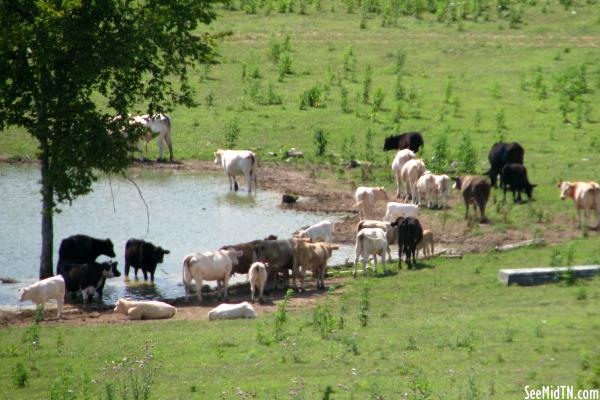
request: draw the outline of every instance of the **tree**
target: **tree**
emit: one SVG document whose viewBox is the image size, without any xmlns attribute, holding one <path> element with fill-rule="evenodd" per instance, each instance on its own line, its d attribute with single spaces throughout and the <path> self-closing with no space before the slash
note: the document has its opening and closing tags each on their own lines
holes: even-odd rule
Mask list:
<svg viewBox="0 0 600 400">
<path fill-rule="evenodd" d="M 22 126 L 39 142 L 42 206 L 42 246 L 40 264 L 40 278 L 52 276 L 53 215 L 60 203 L 70 203 L 77 197 L 89 192 L 98 172 L 123 173 L 131 161 L 127 155 L 143 132 L 127 125 L 127 114 L 143 103 L 149 113 L 169 111 L 175 104 L 193 105 L 193 92 L 188 79 L 188 72 L 197 62 L 208 63 L 215 58 L 215 38 L 207 34 L 195 34 L 201 23 L 208 23 L 215 17 L 208 0 L 0 0 L 0 130 L 10 126 Z"/>
</svg>

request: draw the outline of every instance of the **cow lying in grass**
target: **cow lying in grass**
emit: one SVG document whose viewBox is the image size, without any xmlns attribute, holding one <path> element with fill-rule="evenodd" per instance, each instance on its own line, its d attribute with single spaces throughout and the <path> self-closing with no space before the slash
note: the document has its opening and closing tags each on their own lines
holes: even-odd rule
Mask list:
<svg viewBox="0 0 600 400">
<path fill-rule="evenodd" d="M 128 319 L 133 320 L 164 319 L 172 318 L 176 314 L 177 310 L 176 308 L 166 303 L 158 301 L 134 301 L 121 298 L 118 301 L 114 310 L 115 313 L 120 313 L 126 315 Z"/>
</svg>

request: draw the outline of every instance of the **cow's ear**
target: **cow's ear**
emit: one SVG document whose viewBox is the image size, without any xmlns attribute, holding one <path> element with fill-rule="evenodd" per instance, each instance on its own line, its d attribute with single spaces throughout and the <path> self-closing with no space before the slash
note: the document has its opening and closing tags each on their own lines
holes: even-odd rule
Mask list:
<svg viewBox="0 0 600 400">
<path fill-rule="evenodd" d="M 556 186 L 556 187 L 560 188 L 562 185 L 562 181 L 560 182 L 558 182 Z"/>
<path fill-rule="evenodd" d="M 166 249 L 163 249 L 163 253 L 166 254 L 170 254 L 170 251 Z"/>
</svg>

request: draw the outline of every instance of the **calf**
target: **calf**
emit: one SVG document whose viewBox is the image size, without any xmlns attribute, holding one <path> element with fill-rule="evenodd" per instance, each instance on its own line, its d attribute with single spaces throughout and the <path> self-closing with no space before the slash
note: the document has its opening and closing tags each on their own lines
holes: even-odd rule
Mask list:
<svg viewBox="0 0 600 400">
<path fill-rule="evenodd" d="M 172 318 L 177 312 L 177 308 L 166 303 L 158 301 L 134 301 L 120 298 L 117 302 L 114 312 L 126 315 L 129 320 L 164 319 Z"/>
<path fill-rule="evenodd" d="M 395 156 L 391 166 L 392 172 L 395 176 L 397 188 L 396 193 L 396 197 L 400 198 L 402 182 L 402 177 L 401 172 L 404 165 L 408 161 L 416 158 L 415 154 L 413 151 L 406 149 L 397 152 L 396 156 Z M 406 190 L 408 191 L 408 187 Z"/>
<path fill-rule="evenodd" d="M 389 255 L 390 251 L 385 231 L 379 228 L 364 228 L 357 233 L 355 247 L 355 256 L 353 277 L 356 277 L 357 269 L 357 265 L 360 257 L 362 257 L 363 267 L 363 275 L 366 275 L 366 267 L 368 262 L 369 256 L 373 255 L 374 261 L 375 273 L 377 273 L 377 255 L 381 255 L 383 264 L 384 274 L 387 274 L 386 265 L 386 251 Z"/>
<path fill-rule="evenodd" d="M 256 313 L 252 305 L 247 302 L 243 302 L 239 304 L 229 304 L 223 303 L 209 311 L 208 316 L 209 320 L 226 319 L 251 318 L 256 318 Z"/>
<path fill-rule="evenodd" d="M 142 240 L 134 239 L 130 239 L 126 242 L 125 249 L 125 279 L 128 279 L 128 277 L 130 266 L 134 267 L 135 274 L 135 279 L 137 279 L 138 268 L 142 270 L 145 282 L 147 279 L 147 273 L 150 272 L 151 281 L 154 282 L 154 274 L 158 263 L 162 263 L 164 259 L 164 255 L 170 253 L 170 251 L 156 246 L 149 242 Z"/>
<path fill-rule="evenodd" d="M 397 228 L 398 246 L 399 250 L 398 263 L 398 269 L 400 270 L 402 266 L 402 254 L 405 255 L 407 264 L 409 269 L 416 265 L 416 250 L 417 244 L 423 239 L 423 229 L 418 219 L 411 217 L 399 217 L 392 224 L 392 226 Z"/>
<path fill-rule="evenodd" d="M 385 138 L 383 150 L 385 151 L 399 149 L 409 149 L 414 152 L 418 152 L 420 147 L 424 145 L 424 141 L 422 135 L 418 132 L 409 132 L 401 134 L 389 136 Z"/>
<path fill-rule="evenodd" d="M 248 273 L 248 277 L 250 285 L 251 291 L 251 302 L 254 303 L 255 291 L 258 287 L 260 294 L 260 303 L 263 303 L 263 295 L 264 289 L 267 279 L 267 267 L 264 263 L 258 262 L 254 262 L 251 266 Z"/>
<path fill-rule="evenodd" d="M 91 300 L 95 293 L 98 295 L 98 300 L 102 302 L 102 294 L 106 279 L 120 276 L 121 275 L 117 268 L 118 263 L 113 261 L 110 261 L 101 263 L 93 262 L 82 264 L 67 263 L 63 265 L 62 275 L 65 283 L 66 293 L 74 293 L 81 292 L 82 298 L 84 302 Z"/>
<path fill-rule="evenodd" d="M 524 163 L 524 149 L 518 142 L 508 143 L 499 142 L 494 144 L 493 144 L 488 155 L 488 159 L 490 163 L 490 168 L 486 175 L 490 176 L 491 183 L 493 187 L 496 187 L 497 178 L 504 166 L 511 163 L 522 164 Z"/>
<path fill-rule="evenodd" d="M 407 192 L 405 197 L 405 201 L 409 199 L 413 202 L 417 202 L 417 188 L 416 188 L 418 179 L 425 173 L 426 169 L 425 165 L 423 161 L 419 159 L 413 159 L 406 162 L 403 166 L 401 172 L 401 176 L 407 188 Z"/>
<path fill-rule="evenodd" d="M 320 241 L 329 242 L 333 242 L 333 237 L 334 225 L 330 220 L 325 220 L 318 223 L 312 225 L 304 229 L 299 230 L 295 236 L 301 238 L 308 238 L 314 242 Z"/>
<path fill-rule="evenodd" d="M 201 290 L 203 281 L 206 280 L 210 281 L 217 280 L 217 297 L 228 298 L 228 287 L 229 281 L 232 271 L 233 265 L 237 264 L 238 259 L 243 253 L 233 248 L 225 250 L 219 250 L 215 252 L 207 252 L 190 254 L 185 257 L 183 261 L 183 284 L 187 301 L 189 300 L 188 287 L 194 279 L 196 285 L 198 300 L 202 302 L 202 294 Z"/>
<path fill-rule="evenodd" d="M 388 198 L 387 194 L 384 187 L 360 187 L 356 188 L 355 195 L 355 203 L 359 210 L 359 219 L 365 219 L 372 215 L 377 200 L 387 200 Z"/>
<path fill-rule="evenodd" d="M 589 219 L 590 211 L 594 210 L 596 218 L 596 228 L 600 227 L 600 184 L 591 181 L 587 182 L 566 182 L 559 182 L 557 186 L 560 188 L 560 196 L 561 200 L 565 200 L 567 198 L 572 198 L 576 207 L 578 218 L 578 226 L 581 226 L 581 210 L 584 211 L 585 224 L 589 227 Z"/>
<path fill-rule="evenodd" d="M 379 228 L 383 230 L 386 234 L 386 238 L 389 245 L 397 242 L 396 233 L 396 229 L 391 227 L 391 223 L 387 221 L 369 220 L 362 220 L 357 225 L 357 233 L 364 228 Z M 388 253 L 388 259 L 392 260 L 391 259 L 391 253 Z"/>
<path fill-rule="evenodd" d="M 531 201 L 533 188 L 538 185 L 530 184 L 528 179 L 526 167 L 520 164 L 512 163 L 511 164 L 507 164 L 502 168 L 500 176 L 501 176 L 500 186 L 502 187 L 504 195 L 504 199 L 506 199 L 506 191 L 510 186 L 513 196 L 513 201 L 516 203 L 522 201 L 521 194 L 523 190 Z"/>
<path fill-rule="evenodd" d="M 55 299 L 57 303 L 58 317 L 61 319 L 65 294 L 65 282 L 62 276 L 59 275 L 41 280 L 27 287 L 19 289 L 19 301 L 23 302 L 29 300 L 37 304 L 41 304 L 42 308 L 47 301 L 51 299 Z"/>
<path fill-rule="evenodd" d="M 386 206 L 386 213 L 383 219 L 385 221 L 391 222 L 395 220 L 399 217 L 417 217 L 420 208 L 416 205 L 406 203 L 388 202 Z"/>
<path fill-rule="evenodd" d="M 310 239 L 293 238 L 280 240 L 264 241 L 256 246 L 254 259 L 268 264 L 267 273 L 268 271 L 268 287 L 273 288 L 277 288 L 277 278 L 280 271 L 283 275 L 285 288 L 289 287 L 289 270 L 292 270 L 293 287 L 296 288 L 296 279 L 298 271 L 295 267 L 295 253 L 293 248 L 296 241 L 306 241 Z"/>
<path fill-rule="evenodd" d="M 452 178 L 455 182 L 455 187 L 461 191 L 464 201 L 466 209 L 465 219 L 468 219 L 468 213 L 470 204 L 479 209 L 480 215 L 481 216 L 480 220 L 482 223 L 487 222 L 487 218 L 485 216 L 485 210 L 491 189 L 491 185 L 484 177 L 468 175 L 463 177 Z"/>
<path fill-rule="evenodd" d="M 417 253 L 421 250 L 423 253 L 424 258 L 428 258 L 433 256 L 434 252 L 434 238 L 432 230 L 424 230 L 422 239 L 417 243 L 416 251 Z"/>
<path fill-rule="evenodd" d="M 294 242 L 295 262 L 294 270 L 299 271 L 301 283 L 301 291 L 304 291 L 304 275 L 306 270 L 311 270 L 314 279 L 315 279 L 318 289 L 324 289 L 325 287 L 324 279 L 328 260 L 332 255 L 333 250 L 339 249 L 339 247 L 326 243 L 311 243 L 299 241 Z M 303 267 L 301 273 L 300 271 L 299 266 Z"/>
<path fill-rule="evenodd" d="M 427 208 L 431 208 L 435 202 L 436 198 L 436 182 L 435 175 L 431 173 L 426 173 L 418 179 L 416 184 L 417 204 L 421 206 L 425 202 Z"/>
<path fill-rule="evenodd" d="M 436 204 L 439 208 L 443 209 L 447 208 L 448 204 L 448 200 L 450 185 L 450 179 L 447 175 L 443 174 L 444 175 L 434 175 L 435 179 Z"/>
<path fill-rule="evenodd" d="M 59 249 L 59 256 L 57 266 L 57 275 L 62 273 L 63 264 L 68 263 L 80 264 L 93 263 L 99 255 L 105 255 L 109 257 L 115 257 L 115 254 L 112 241 L 109 239 L 103 240 L 80 234 L 71 236 L 62 240 Z"/>
</svg>

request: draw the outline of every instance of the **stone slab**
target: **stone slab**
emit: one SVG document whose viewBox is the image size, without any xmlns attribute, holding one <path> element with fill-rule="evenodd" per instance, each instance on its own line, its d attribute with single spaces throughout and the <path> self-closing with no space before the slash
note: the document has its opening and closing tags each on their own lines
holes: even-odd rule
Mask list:
<svg viewBox="0 0 600 400">
<path fill-rule="evenodd" d="M 503 269 L 498 272 L 498 279 L 503 283 L 507 285 L 515 284 L 523 286 L 528 286 L 541 284 L 560 281 L 562 274 L 570 271 L 580 278 L 588 278 L 600 273 L 600 265 L 587 265 L 583 266 L 559 267 L 526 268 L 518 269 Z"/>
</svg>

